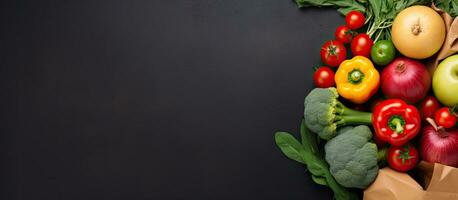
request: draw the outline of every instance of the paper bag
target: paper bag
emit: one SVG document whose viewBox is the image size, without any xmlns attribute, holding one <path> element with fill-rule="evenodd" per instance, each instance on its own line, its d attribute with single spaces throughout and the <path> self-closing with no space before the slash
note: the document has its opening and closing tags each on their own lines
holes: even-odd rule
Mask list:
<svg viewBox="0 0 458 200">
<path fill-rule="evenodd" d="M 458 200 L 458 168 L 442 165 L 437 163 L 433 164 L 429 164 L 422 162 L 420 165 L 421 174 L 425 176 L 425 186 L 426 190 L 424 190 L 422 186 L 411 177 L 408 174 L 395 171 L 387 167 L 380 170 L 376 179 L 364 192 L 364 200 L 377 200 L 381 199 L 386 200 Z"/>
<path fill-rule="evenodd" d="M 444 59 L 451 55 L 452 55 L 458 52 L 458 16 L 454 19 L 447 13 L 443 11 L 438 8 L 433 4 L 431 7 L 437 11 L 441 16 L 445 23 L 446 27 L 446 31 L 447 31 L 445 40 L 443 45 L 439 52 L 437 53 L 431 58 L 427 61 L 426 65 L 428 68 L 432 76 L 439 62 Z"/>
</svg>

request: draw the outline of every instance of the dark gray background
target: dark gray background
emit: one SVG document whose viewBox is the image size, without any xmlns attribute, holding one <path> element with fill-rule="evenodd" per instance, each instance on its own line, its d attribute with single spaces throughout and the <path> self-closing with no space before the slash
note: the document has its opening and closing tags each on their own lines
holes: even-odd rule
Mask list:
<svg viewBox="0 0 458 200">
<path fill-rule="evenodd" d="M 303 108 L 303 99 L 312 86 L 312 68 L 319 65 L 319 48 L 324 41 L 332 38 L 334 29 L 345 21 L 334 9 L 311 9 L 299 10 L 290 0 L 185 0 L 181 1 L 121 0 L 48 1 L 44 0 L 18 0 L 1 2 L 0 73 L 0 106 L 1 200 L 149 199 L 332 199 L 332 193 L 327 188 L 313 184 L 301 165 L 286 159 L 274 145 L 273 135 L 275 130 L 297 131 Z"/>
</svg>

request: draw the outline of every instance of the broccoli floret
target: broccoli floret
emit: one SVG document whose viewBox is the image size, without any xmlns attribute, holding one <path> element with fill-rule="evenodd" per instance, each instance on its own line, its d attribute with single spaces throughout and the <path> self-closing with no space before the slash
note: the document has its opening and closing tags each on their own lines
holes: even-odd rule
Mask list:
<svg viewBox="0 0 458 200">
<path fill-rule="evenodd" d="M 350 109 L 345 106 L 337 99 L 339 96 L 335 88 L 331 87 L 331 88 L 314 88 L 305 99 L 304 104 L 305 107 L 304 112 L 305 123 L 309 129 L 316 133 L 323 139 L 328 140 L 332 138 L 336 135 L 336 131 L 339 127 L 347 125 L 366 124 L 371 124 L 371 113 L 363 112 Z"/>
<path fill-rule="evenodd" d="M 375 144 L 368 142 L 372 139 L 372 134 L 368 126 L 362 125 L 354 127 L 349 126 L 339 129 L 338 134 L 336 137 L 328 141 L 325 146 L 325 159 L 329 164 L 331 173 L 338 183 L 345 187 L 359 188 L 363 189 L 373 182 L 378 173 L 377 154 L 377 148 Z"/>
</svg>

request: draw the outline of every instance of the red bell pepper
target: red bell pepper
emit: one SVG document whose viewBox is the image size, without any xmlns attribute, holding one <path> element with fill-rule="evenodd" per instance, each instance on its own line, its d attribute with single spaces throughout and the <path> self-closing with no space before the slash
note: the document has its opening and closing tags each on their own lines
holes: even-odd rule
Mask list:
<svg viewBox="0 0 458 200">
<path fill-rule="evenodd" d="M 379 139 L 383 141 L 387 142 L 395 146 L 400 146 L 404 144 L 408 141 L 413 138 L 417 135 L 421 128 L 421 119 L 419 111 L 413 106 L 408 104 L 402 100 L 398 99 L 390 99 L 381 102 L 375 107 L 373 112 L 372 117 L 373 126 L 375 130 L 375 136 Z"/>
</svg>

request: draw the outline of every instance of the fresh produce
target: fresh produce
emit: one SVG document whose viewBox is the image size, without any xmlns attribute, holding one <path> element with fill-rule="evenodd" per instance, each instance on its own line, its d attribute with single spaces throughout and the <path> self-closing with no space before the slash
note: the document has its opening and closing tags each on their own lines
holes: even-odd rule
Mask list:
<svg viewBox="0 0 458 200">
<path fill-rule="evenodd" d="M 443 104 L 447 106 L 451 106 L 458 105 L 458 55 L 454 55 L 447 58 L 440 63 L 436 69 L 433 76 L 432 81 L 432 85 L 434 93 L 437 99 Z"/>
<path fill-rule="evenodd" d="M 422 6 L 412 6 L 401 11 L 396 17 L 393 23 L 391 32 L 392 36 L 392 40 L 397 49 L 404 55 L 411 58 L 420 59 L 425 59 L 435 54 L 441 47 L 445 39 L 446 30 L 445 29 L 445 24 L 440 15 L 430 7 Z"/>
<path fill-rule="evenodd" d="M 371 114 L 369 113 L 353 110 L 348 108 L 337 99 L 339 96 L 336 89 L 331 87 L 332 88 L 316 88 L 311 91 L 305 99 L 304 104 L 305 107 L 304 112 L 305 125 L 312 131 L 317 134 L 323 139 L 328 140 L 334 137 L 337 134 L 336 129 L 346 125 L 361 124 L 371 124 Z"/>
<path fill-rule="evenodd" d="M 458 55 L 449 57 L 441 63 L 434 73 L 434 61 L 442 59 L 444 51 L 448 55 L 454 52 L 453 25 L 447 36 L 447 41 L 444 45 L 445 29 L 443 17 L 449 26 L 449 17 L 440 10 L 441 16 L 428 7 L 418 5 L 431 6 L 432 3 L 453 17 L 458 15 L 458 1 L 451 0 L 295 0 L 299 7 L 315 6 L 320 7 L 330 6 L 335 7 L 346 16 L 346 23 L 338 26 L 334 33 L 335 39 L 327 41 L 320 50 L 321 61 L 329 67 L 339 67 L 335 70 L 327 67 L 318 68 L 313 76 L 316 87 L 304 99 L 304 120 L 301 126 L 302 144 L 289 134 L 277 131 L 276 138 L 277 144 L 287 157 L 307 165 L 308 170 L 314 182 L 334 189 L 334 199 L 357 199 L 354 193 L 369 186 L 377 176 L 378 169 L 387 166 L 402 172 L 407 172 L 416 166 L 420 158 L 414 146 L 421 144 L 421 152 L 426 161 L 458 166 L 458 123 L 455 115 L 458 111 Z M 436 119 L 441 127 L 424 125 L 432 121 L 431 117 Z M 348 59 L 344 44 L 348 44 L 351 52 Z M 427 96 L 432 84 L 435 96 Z M 426 59 L 436 53 L 443 45 L 442 52 L 436 56 Z M 373 125 L 374 136 L 366 125 Z M 397 50 L 407 57 L 397 57 Z M 419 139 L 415 138 L 422 129 L 422 124 L 424 128 Z M 440 102 L 449 108 L 440 109 Z M 414 106 L 407 103 L 418 105 L 421 112 Z M 430 71 L 421 63 L 427 63 Z M 370 109 L 372 113 L 364 112 Z"/>
<path fill-rule="evenodd" d="M 321 67 L 316 70 L 313 78 L 315 86 L 322 88 L 333 87 L 335 84 L 334 78 L 335 74 L 334 73 L 330 68 L 326 67 Z"/>
<path fill-rule="evenodd" d="M 361 12 L 365 12 L 366 9 L 364 5 L 358 2 L 358 0 L 340 0 L 334 1 L 326 0 L 328 1 L 318 0 L 295 0 L 296 3 L 299 8 L 306 7 L 337 7 L 339 12 L 345 15 L 351 11 L 356 10 Z"/>
<path fill-rule="evenodd" d="M 418 152 L 414 146 L 410 144 L 407 144 L 403 146 L 392 146 L 388 149 L 387 156 L 387 161 L 390 167 L 396 170 L 403 172 L 409 171 L 415 167 L 419 159 L 419 157 Z"/>
<path fill-rule="evenodd" d="M 342 26 L 338 26 L 336 30 L 335 35 L 336 40 L 337 40 L 345 44 L 350 43 L 353 37 L 354 32 L 349 28 L 346 26 L 340 25 Z"/>
<path fill-rule="evenodd" d="M 440 126 L 446 128 L 450 128 L 455 127 L 455 125 L 457 122 L 457 118 L 455 115 L 455 113 L 452 113 L 448 107 L 443 107 L 436 111 L 435 116 L 434 118 L 436 123 Z"/>
<path fill-rule="evenodd" d="M 338 183 L 345 187 L 365 189 L 369 184 L 373 182 L 378 173 L 377 156 L 377 146 L 373 143 L 368 142 L 372 139 L 372 134 L 369 127 L 362 125 L 354 127 L 349 126 L 339 129 L 337 136 L 327 142 L 325 146 L 325 157 L 330 166 L 330 171 L 331 173 Z"/>
<path fill-rule="evenodd" d="M 359 56 L 370 57 L 371 51 L 371 50 L 373 43 L 372 39 L 366 34 L 365 33 L 361 33 L 357 35 L 356 35 L 351 42 L 351 50 L 353 55 L 355 56 Z"/>
<path fill-rule="evenodd" d="M 400 146 L 404 144 L 417 135 L 421 128 L 421 118 L 419 113 L 415 106 L 409 105 L 403 101 L 399 99 L 388 99 L 378 104 L 372 114 L 372 119 L 376 137 L 383 141 L 387 142 L 392 145 L 396 146 Z"/>
<path fill-rule="evenodd" d="M 453 17 L 458 16 L 458 3 L 453 0 L 337 0 L 333 1 L 329 0 L 294 0 L 299 8 L 306 7 L 335 7 L 338 11 L 344 15 L 347 15 L 351 10 L 356 10 L 365 14 L 366 18 L 367 34 L 376 41 L 380 39 L 391 39 L 391 27 L 396 16 L 403 10 L 413 5 L 425 5 L 430 6 L 433 2 L 440 8 L 448 13 Z"/>
<path fill-rule="evenodd" d="M 372 46 L 371 53 L 371 58 L 374 63 L 380 66 L 384 66 L 388 64 L 394 59 L 396 51 L 394 46 L 392 42 L 389 40 L 379 40 Z"/>
<path fill-rule="evenodd" d="M 320 53 L 321 58 L 323 62 L 324 63 L 329 66 L 334 67 L 338 66 L 342 61 L 346 59 L 346 49 L 344 45 L 344 44 L 339 41 L 335 40 L 330 40 L 325 43 L 322 47 Z"/>
<path fill-rule="evenodd" d="M 368 58 L 360 56 L 356 56 L 350 60 L 345 60 L 339 67 L 335 75 L 335 80 L 337 88 L 338 93 L 343 97 L 347 99 L 352 102 L 359 104 L 364 103 L 378 90 L 379 84 L 379 73 L 374 67 L 372 63 Z"/>
<path fill-rule="evenodd" d="M 309 131 L 305 124 L 302 120 L 300 131 L 301 135 L 301 143 L 294 138 L 290 133 L 284 132 L 275 132 L 275 140 L 277 145 L 284 154 L 289 158 L 305 165 L 310 173 L 314 182 L 321 185 L 327 186 L 333 190 L 334 194 L 334 198 L 338 200 L 351 200 L 358 199 L 357 195 L 338 184 L 330 172 L 329 167 L 319 149 L 317 143 L 317 139 L 316 135 Z"/>
<path fill-rule="evenodd" d="M 356 30 L 360 28 L 364 25 L 365 21 L 364 13 L 363 15 L 361 12 L 354 10 L 352 11 L 351 11 L 347 14 L 345 19 L 346 21 L 347 27 L 348 27 L 353 30 Z"/>
<path fill-rule="evenodd" d="M 426 122 L 426 119 L 429 118 L 433 118 L 436 111 L 440 108 L 440 104 L 439 103 L 434 96 L 428 96 L 421 102 L 420 107 L 422 118 L 423 121 Z"/>
<path fill-rule="evenodd" d="M 383 69 L 381 77 L 381 87 L 384 95 L 385 95 L 389 98 L 398 98 L 406 101 L 411 103 L 415 103 L 423 99 L 426 95 L 430 88 L 431 82 L 431 77 L 429 73 L 423 64 L 418 61 L 403 57 L 397 58 L 387 66 Z"/>
<path fill-rule="evenodd" d="M 455 0 L 435 0 L 435 5 L 440 9 L 445 11 L 453 17 L 454 17 L 458 16 L 458 2 Z"/>
<path fill-rule="evenodd" d="M 455 167 L 458 167 L 458 129 L 446 130 L 437 126 L 432 119 L 427 120 L 432 124 L 427 126 L 422 129 L 422 133 L 420 141 L 420 149 L 421 155 L 423 160 L 434 163 L 435 162 Z"/>
</svg>

